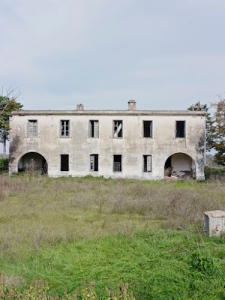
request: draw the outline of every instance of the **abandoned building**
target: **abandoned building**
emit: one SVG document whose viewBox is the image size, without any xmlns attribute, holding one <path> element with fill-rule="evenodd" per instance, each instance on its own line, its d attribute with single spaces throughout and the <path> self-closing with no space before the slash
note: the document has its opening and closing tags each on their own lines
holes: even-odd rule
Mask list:
<svg viewBox="0 0 225 300">
<path fill-rule="evenodd" d="M 77 110 L 39 110 L 22 110 L 13 112 L 10 121 L 10 157 L 9 170 L 11 174 L 19 171 L 34 170 L 53 177 L 64 176 L 84 176 L 88 175 L 118 178 L 133 178 L 151 180 L 161 179 L 165 176 L 193 177 L 199 180 L 204 180 L 205 145 L 205 111 L 167 111 L 137 110 L 135 100 L 129 100 L 127 110 L 85 110 L 82 104 L 77 105 Z"/>
</svg>

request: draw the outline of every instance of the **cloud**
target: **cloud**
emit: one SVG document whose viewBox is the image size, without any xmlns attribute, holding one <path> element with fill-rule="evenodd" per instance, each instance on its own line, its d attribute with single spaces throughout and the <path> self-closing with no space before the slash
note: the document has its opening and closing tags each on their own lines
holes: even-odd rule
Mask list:
<svg viewBox="0 0 225 300">
<path fill-rule="evenodd" d="M 80 99 L 91 108 L 95 102 L 97 107 L 119 108 L 123 100 L 127 101 L 131 98 L 142 99 L 143 107 L 147 109 L 150 103 L 157 108 L 182 107 L 178 99 L 183 99 L 183 107 L 186 108 L 186 99 L 205 97 L 214 93 L 223 93 L 223 79 L 225 42 L 222 29 L 225 25 L 223 14 L 225 7 L 225 2 L 220 0 L 213 3 L 208 0 L 191 1 L 177 0 L 166 1 L 136 0 L 109 1 L 99 0 L 48 0 L 42 1 L 38 0 L 2 0 L 0 4 L 0 34 L 3 41 L 0 50 L 0 78 L 1 84 L 7 87 L 11 85 L 20 89 L 24 103 L 27 108 L 41 108 L 74 107 L 74 99 Z"/>
</svg>

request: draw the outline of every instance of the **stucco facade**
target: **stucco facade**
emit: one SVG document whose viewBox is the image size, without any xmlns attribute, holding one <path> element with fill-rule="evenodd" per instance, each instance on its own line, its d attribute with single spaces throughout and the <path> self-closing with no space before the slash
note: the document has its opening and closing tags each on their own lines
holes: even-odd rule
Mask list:
<svg viewBox="0 0 225 300">
<path fill-rule="evenodd" d="M 205 111 L 162 111 L 136 110 L 136 101 L 128 101 L 128 110 L 106 111 L 84 110 L 82 105 L 78 105 L 76 110 L 66 111 L 33 111 L 23 110 L 13 113 L 10 122 L 10 173 L 31 168 L 35 168 L 42 172 L 54 177 L 63 176 L 84 176 L 88 175 L 110 177 L 114 178 L 161 179 L 166 175 L 192 176 L 199 180 L 204 180 L 205 142 Z"/>
</svg>

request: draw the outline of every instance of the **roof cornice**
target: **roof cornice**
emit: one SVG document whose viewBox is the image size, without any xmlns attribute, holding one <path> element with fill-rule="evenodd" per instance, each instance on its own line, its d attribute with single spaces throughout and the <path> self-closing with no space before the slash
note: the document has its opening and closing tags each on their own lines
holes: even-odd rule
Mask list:
<svg viewBox="0 0 225 300">
<path fill-rule="evenodd" d="M 173 110 L 133 110 L 135 111 L 127 110 L 73 110 L 21 110 L 12 112 L 13 117 L 14 116 L 18 115 L 19 116 L 36 116 L 45 115 L 43 116 L 50 115 L 75 115 L 79 116 L 92 115 L 111 115 L 116 116 L 114 115 L 121 116 L 152 116 L 156 115 L 163 116 L 173 116 L 177 115 L 184 116 L 205 116 L 206 112 L 205 111 Z"/>
</svg>

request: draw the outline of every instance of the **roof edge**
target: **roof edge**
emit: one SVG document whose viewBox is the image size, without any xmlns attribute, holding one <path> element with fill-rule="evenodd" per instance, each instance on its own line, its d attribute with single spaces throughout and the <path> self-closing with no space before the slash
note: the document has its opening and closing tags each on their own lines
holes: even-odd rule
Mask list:
<svg viewBox="0 0 225 300">
<path fill-rule="evenodd" d="M 199 116 L 204 116 L 206 115 L 206 111 L 202 111 L 176 110 L 137 110 L 133 111 L 127 110 L 86 110 L 78 111 L 80 110 L 21 110 L 12 112 L 13 117 L 14 116 L 19 115 L 17 116 L 36 115 L 170 115 Z"/>
</svg>

